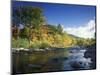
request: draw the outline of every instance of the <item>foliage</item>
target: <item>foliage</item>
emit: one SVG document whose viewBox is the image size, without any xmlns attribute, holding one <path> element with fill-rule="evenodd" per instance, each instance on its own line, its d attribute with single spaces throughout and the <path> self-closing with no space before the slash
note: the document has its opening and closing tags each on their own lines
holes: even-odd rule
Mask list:
<svg viewBox="0 0 100 75">
<path fill-rule="evenodd" d="M 29 46 L 29 41 L 28 40 L 23 38 L 15 39 L 13 37 L 12 42 L 12 47 L 15 48 L 19 48 L 23 47 L 24 48 L 28 48 Z"/>
<path fill-rule="evenodd" d="M 14 21 L 13 21 L 15 25 L 17 24 L 21 24 L 21 22 L 24 26 L 24 28 L 20 30 L 18 28 L 19 27 L 15 27 L 15 30 L 19 33 L 15 35 L 17 36 L 15 37 L 19 37 L 17 38 L 13 37 L 12 43 L 12 47 L 17 48 L 21 47 L 28 48 L 40 48 L 44 49 L 42 48 L 54 47 L 58 47 L 63 48 L 71 46 L 80 45 L 87 46 L 85 45 L 90 45 L 95 43 L 95 39 L 89 39 L 77 38 L 68 34 L 67 33 L 63 31 L 63 28 L 61 24 L 56 25 L 58 26 L 54 25 L 46 24 L 45 16 L 44 16 L 41 8 L 37 7 L 19 7 L 17 8 L 16 8 L 13 14 L 13 17 Z M 12 33 L 15 34 L 15 32 Z M 18 32 L 17 29 L 19 30 Z"/>
<path fill-rule="evenodd" d="M 17 7 L 13 12 L 13 19 L 16 21 L 13 21 L 17 24 L 22 24 L 20 23 L 27 25 L 33 25 L 35 27 L 39 27 L 40 24 L 41 26 L 43 22 L 44 24 L 45 20 L 42 13 L 42 9 L 38 7 L 33 7 L 35 8 L 31 7 L 19 6 L 21 7 Z"/>
<path fill-rule="evenodd" d="M 35 48 L 35 49 L 39 48 L 42 49 L 50 47 L 50 45 L 45 41 L 46 42 L 42 41 L 35 41 L 37 42 L 32 42 L 32 45 L 31 43 L 30 48 Z"/>
<path fill-rule="evenodd" d="M 59 34 L 60 33 L 61 34 L 63 30 L 62 26 L 60 24 L 57 26 L 57 30 Z"/>
<path fill-rule="evenodd" d="M 29 36 L 29 28 L 25 26 L 22 30 L 21 28 L 20 35 L 20 37 L 24 38 L 28 38 Z"/>
</svg>

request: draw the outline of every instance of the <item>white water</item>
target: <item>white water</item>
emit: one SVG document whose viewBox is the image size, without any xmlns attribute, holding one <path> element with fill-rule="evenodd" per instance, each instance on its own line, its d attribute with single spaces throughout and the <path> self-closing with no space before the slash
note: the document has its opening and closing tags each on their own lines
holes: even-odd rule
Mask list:
<svg viewBox="0 0 100 75">
<path fill-rule="evenodd" d="M 63 63 L 62 71 L 63 70 L 75 70 L 88 69 L 90 68 L 90 63 L 92 62 L 91 59 L 92 58 L 85 58 L 84 55 L 85 51 L 86 53 L 86 49 L 76 48 L 72 48 L 74 49 L 69 50 L 69 53 L 68 60 L 65 60 Z"/>
</svg>

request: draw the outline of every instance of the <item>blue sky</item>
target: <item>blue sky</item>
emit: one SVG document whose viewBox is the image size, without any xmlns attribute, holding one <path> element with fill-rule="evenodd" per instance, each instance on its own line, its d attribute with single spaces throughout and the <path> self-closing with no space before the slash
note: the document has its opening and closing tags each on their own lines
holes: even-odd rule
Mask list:
<svg viewBox="0 0 100 75">
<path fill-rule="evenodd" d="M 47 23 L 50 24 L 56 25 L 59 24 L 63 25 L 64 28 L 69 27 L 73 27 L 75 28 L 83 26 L 84 28 L 84 24 L 86 28 L 87 22 L 88 24 L 91 20 L 95 20 L 96 16 L 96 7 L 94 6 L 78 5 L 66 4 L 62 4 L 48 3 L 33 2 L 20 2 L 20 1 L 18 2 L 14 1 L 13 3 L 13 7 L 22 6 L 30 6 L 41 7 L 43 9 L 43 13 L 46 18 Z"/>
<path fill-rule="evenodd" d="M 54 24 L 59 24 L 59 23 L 65 26 L 65 27 L 68 26 L 72 26 L 70 27 L 74 26 L 74 27 L 84 24 L 90 20 L 95 18 L 96 11 L 95 13 L 96 9 L 95 6 L 86 6 L 78 5 L 64 4 L 59 4 L 51 3 L 53 4 L 49 3 L 41 3 L 37 2 L 39 3 L 35 2 L 14 2 L 13 6 L 16 7 L 17 6 L 21 6 L 19 5 L 24 6 L 34 6 L 41 7 L 43 10 L 43 14 L 45 15 L 47 22 L 47 23 Z"/>
</svg>

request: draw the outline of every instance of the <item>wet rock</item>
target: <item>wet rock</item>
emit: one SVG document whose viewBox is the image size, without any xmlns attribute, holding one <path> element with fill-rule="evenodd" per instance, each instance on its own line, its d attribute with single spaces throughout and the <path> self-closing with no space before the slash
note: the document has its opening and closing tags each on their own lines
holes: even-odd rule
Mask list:
<svg viewBox="0 0 100 75">
<path fill-rule="evenodd" d="M 85 58 L 91 58 L 92 63 L 91 64 L 91 69 L 95 69 L 96 67 L 96 44 L 92 44 L 94 45 L 88 46 L 86 48 L 87 50 L 84 55 Z"/>
</svg>

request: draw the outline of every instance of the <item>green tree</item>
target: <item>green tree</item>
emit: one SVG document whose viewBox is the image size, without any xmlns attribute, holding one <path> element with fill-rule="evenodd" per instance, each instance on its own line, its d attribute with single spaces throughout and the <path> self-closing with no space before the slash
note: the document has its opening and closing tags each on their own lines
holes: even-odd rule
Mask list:
<svg viewBox="0 0 100 75">
<path fill-rule="evenodd" d="M 59 24 L 58 23 L 57 29 L 58 33 L 62 34 L 63 30 L 62 26 Z"/>
<path fill-rule="evenodd" d="M 37 29 L 38 33 L 38 34 L 41 38 L 41 29 L 40 29 L 43 24 L 44 26 L 45 22 L 45 17 L 43 16 L 42 9 L 38 7 L 34 7 L 24 6 L 19 6 L 21 7 L 17 7 L 15 10 L 15 12 L 13 12 L 13 16 L 14 20 L 17 20 L 13 22 L 17 22 L 17 24 L 24 24 L 25 26 L 29 26 L 30 30 L 31 33 L 33 31 L 33 27 L 35 29 Z M 26 27 L 25 29 L 24 29 L 21 31 L 25 33 L 22 34 L 22 36 L 26 36 L 27 31 Z M 30 37 L 32 34 L 29 35 Z M 28 37 L 28 33 L 27 35 Z M 32 30 L 32 31 L 31 31 L 31 30 Z"/>
<path fill-rule="evenodd" d="M 25 26 L 24 28 L 20 30 L 20 37 L 25 38 L 29 38 L 29 29 L 30 31 L 29 27 Z"/>
<path fill-rule="evenodd" d="M 29 6 L 31 7 L 27 6 L 19 6 L 21 7 L 17 7 L 13 13 L 13 19 L 14 17 L 15 21 L 16 19 L 19 24 L 22 23 L 26 25 L 32 25 L 36 27 L 40 27 L 38 26 L 43 24 L 41 23 L 45 23 L 45 19 L 42 12 L 42 9 L 38 7 L 33 7 Z"/>
<path fill-rule="evenodd" d="M 51 34 L 56 34 L 57 32 L 57 26 L 53 25 L 48 25 L 49 29 L 51 32 Z"/>
</svg>

